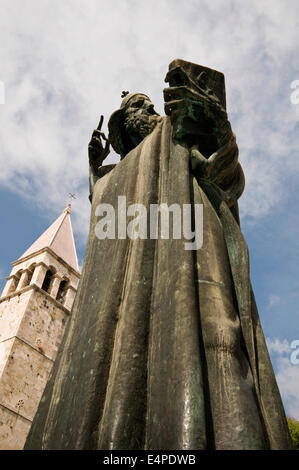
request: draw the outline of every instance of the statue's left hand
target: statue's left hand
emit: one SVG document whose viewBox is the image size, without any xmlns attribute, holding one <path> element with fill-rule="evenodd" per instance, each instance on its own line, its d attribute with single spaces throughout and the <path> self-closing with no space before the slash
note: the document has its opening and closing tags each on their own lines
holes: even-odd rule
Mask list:
<svg viewBox="0 0 299 470">
<path fill-rule="evenodd" d="M 185 116 L 195 121 L 203 122 L 208 120 L 214 123 L 227 120 L 227 114 L 220 106 L 211 99 L 195 94 L 193 90 L 186 86 L 181 86 L 177 87 L 169 87 L 164 90 L 165 108 L 165 113 L 171 117 L 172 121 L 181 116 Z"/>
<path fill-rule="evenodd" d="M 169 88 L 164 89 L 165 113 L 171 117 L 172 124 L 175 124 L 175 137 L 183 140 L 186 135 L 192 134 L 205 137 L 214 137 L 218 142 L 220 146 L 223 142 L 223 135 L 227 133 L 229 126 L 226 112 L 219 100 L 212 90 L 203 87 L 200 82 L 194 81 L 181 67 L 177 67 L 168 72 L 165 80 L 170 84 Z"/>
</svg>

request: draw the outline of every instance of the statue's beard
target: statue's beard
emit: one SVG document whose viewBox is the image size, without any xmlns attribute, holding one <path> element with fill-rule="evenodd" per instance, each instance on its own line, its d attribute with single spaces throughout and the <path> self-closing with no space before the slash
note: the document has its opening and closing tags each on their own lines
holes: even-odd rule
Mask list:
<svg viewBox="0 0 299 470">
<path fill-rule="evenodd" d="M 142 141 L 145 137 L 151 133 L 161 118 L 158 114 L 150 115 L 143 113 L 144 114 L 133 115 L 127 116 L 124 123 L 126 131 L 133 140 L 135 144 L 137 144 Z"/>
</svg>

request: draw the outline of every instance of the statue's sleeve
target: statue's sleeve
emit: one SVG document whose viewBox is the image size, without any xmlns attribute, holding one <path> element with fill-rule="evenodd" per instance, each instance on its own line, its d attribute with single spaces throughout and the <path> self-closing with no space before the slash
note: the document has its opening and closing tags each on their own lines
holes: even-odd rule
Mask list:
<svg viewBox="0 0 299 470">
<path fill-rule="evenodd" d="M 95 186 L 98 180 L 114 169 L 114 167 L 118 164 L 109 164 L 107 165 L 103 165 L 99 167 L 96 174 L 94 174 L 90 168 L 89 173 L 89 192 L 90 190 L 89 198 L 90 202 L 92 202 L 92 198 Z"/>
</svg>

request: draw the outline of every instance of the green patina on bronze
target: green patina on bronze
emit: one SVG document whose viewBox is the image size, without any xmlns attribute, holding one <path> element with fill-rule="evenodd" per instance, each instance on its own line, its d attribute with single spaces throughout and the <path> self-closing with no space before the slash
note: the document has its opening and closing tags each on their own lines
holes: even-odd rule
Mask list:
<svg viewBox="0 0 299 470">
<path fill-rule="evenodd" d="M 238 148 L 226 112 L 224 78 L 223 74 L 199 65 L 177 59 L 170 64 L 166 79 L 170 86 L 164 90 L 165 117 L 158 116 L 147 96 L 139 93 L 124 94 L 120 109 L 112 114 L 108 124 L 109 140 L 101 131 L 102 119 L 89 144 L 91 218 L 90 231 L 82 275 L 72 314 L 51 375 L 27 440 L 25 449 L 236 449 L 291 449 L 292 445 L 285 415 L 259 319 L 250 282 L 248 249 L 239 226 L 238 200 L 244 189 L 244 175 L 238 159 Z M 117 208 L 118 195 L 126 195 L 127 204 L 141 203 L 149 210 L 150 204 L 202 204 L 204 212 L 203 245 L 199 250 L 189 251 L 184 249 L 184 240 L 170 239 L 136 239 L 98 240 L 94 232 L 98 219 L 95 214 L 97 206 L 103 202 Z M 102 165 L 111 145 L 122 157 L 117 165 Z M 85 356 L 86 344 L 93 345 Z"/>
</svg>

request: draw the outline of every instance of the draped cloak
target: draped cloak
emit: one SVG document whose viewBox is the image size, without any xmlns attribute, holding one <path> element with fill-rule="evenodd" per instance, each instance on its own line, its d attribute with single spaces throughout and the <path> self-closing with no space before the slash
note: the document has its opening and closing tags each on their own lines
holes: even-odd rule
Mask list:
<svg viewBox="0 0 299 470">
<path fill-rule="evenodd" d="M 190 150 L 172 139 L 170 118 L 166 117 L 159 122 L 153 132 L 148 136 L 95 185 L 92 200 L 90 230 L 83 270 L 69 324 L 27 440 L 25 449 L 288 449 L 292 447 L 282 404 L 260 323 L 249 278 L 248 250 L 238 224 L 227 205 L 207 181 L 197 179 L 190 173 Z M 149 210 L 150 204 L 203 204 L 203 246 L 195 251 L 185 250 L 183 239 L 98 239 L 95 230 L 98 219 L 95 213 L 99 204 L 110 204 L 117 210 L 118 195 L 125 195 L 128 204 L 141 203 Z"/>
</svg>

